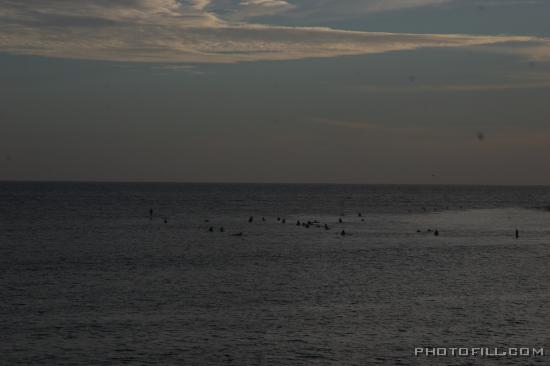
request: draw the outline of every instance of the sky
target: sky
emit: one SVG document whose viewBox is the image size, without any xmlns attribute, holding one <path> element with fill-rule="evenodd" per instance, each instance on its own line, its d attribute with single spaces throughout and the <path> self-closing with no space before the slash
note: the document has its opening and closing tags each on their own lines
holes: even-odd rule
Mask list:
<svg viewBox="0 0 550 366">
<path fill-rule="evenodd" d="M 337 183 L 550 185 L 550 44 L 550 0 L 60 0 L 0 0 L 0 180 Z"/>
</svg>

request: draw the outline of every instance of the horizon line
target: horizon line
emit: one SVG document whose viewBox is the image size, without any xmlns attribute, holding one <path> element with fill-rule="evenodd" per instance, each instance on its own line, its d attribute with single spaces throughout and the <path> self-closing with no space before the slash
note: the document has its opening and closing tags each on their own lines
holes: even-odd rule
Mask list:
<svg viewBox="0 0 550 366">
<path fill-rule="evenodd" d="M 230 185 L 293 185 L 346 186 L 453 186 L 476 187 L 533 187 L 550 188 L 550 184 L 510 184 L 504 183 L 500 184 L 492 183 L 399 183 L 377 182 L 282 182 L 264 182 L 252 181 L 248 182 L 238 181 L 175 181 L 147 180 L 52 180 L 6 180 L 0 179 L 0 184 L 11 183 L 21 183 L 26 184 L 30 183 L 63 184 L 69 183 L 76 184 L 165 184 L 182 184 L 213 185 L 217 184 Z"/>
</svg>

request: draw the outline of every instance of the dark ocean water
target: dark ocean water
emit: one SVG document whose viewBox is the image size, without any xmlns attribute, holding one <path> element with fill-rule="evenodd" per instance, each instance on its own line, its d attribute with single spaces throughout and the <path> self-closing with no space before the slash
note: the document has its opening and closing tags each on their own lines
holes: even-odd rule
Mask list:
<svg viewBox="0 0 550 366">
<path fill-rule="evenodd" d="M 550 353 L 550 187 L 523 187 L 161 184 L 40 183 L 0 183 L 0 365 L 145 365 L 383 365 L 550 364 L 550 357 L 507 358 L 431 358 L 414 356 L 414 347 L 543 347 Z M 310 227 L 296 226 L 296 220 L 313 222 Z M 438 238 L 426 230 L 439 230 Z M 516 227 L 520 232 L 519 240 L 514 237 Z"/>
</svg>

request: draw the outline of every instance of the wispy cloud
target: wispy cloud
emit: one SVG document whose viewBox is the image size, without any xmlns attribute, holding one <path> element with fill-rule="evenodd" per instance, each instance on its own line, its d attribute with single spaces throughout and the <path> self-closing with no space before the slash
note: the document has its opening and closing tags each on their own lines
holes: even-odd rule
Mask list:
<svg viewBox="0 0 550 366">
<path fill-rule="evenodd" d="M 225 17 L 218 11 L 212 11 L 220 4 L 212 0 L 72 0 L 0 0 L 0 51 L 17 54 L 27 54 L 54 57 L 143 62 L 227 63 L 245 61 L 280 60 L 380 53 L 431 47 L 458 47 L 518 42 L 539 45 L 541 40 L 533 37 L 521 36 L 490 36 L 376 33 L 347 31 L 324 28 L 290 27 L 263 25 L 246 22 L 247 17 L 277 11 L 287 11 L 297 5 L 283 0 L 246 0 L 233 4 L 240 9 L 240 16 Z M 373 8 L 424 4 L 441 2 L 446 0 L 387 0 L 383 1 L 367 1 Z"/>
<path fill-rule="evenodd" d="M 292 0 L 292 11 L 288 11 L 280 15 L 284 18 L 292 19 L 296 21 L 303 21 L 307 24 L 312 24 L 320 22 L 335 21 L 340 21 L 364 16 L 368 14 L 403 10 L 422 7 L 436 6 L 454 2 L 458 0 Z"/>
<path fill-rule="evenodd" d="M 311 20 L 324 20 L 338 18 L 345 18 L 361 16 L 370 13 L 388 11 L 442 4 L 457 0 L 222 0 L 220 1 L 212 1 L 209 8 L 225 19 L 248 19 L 260 16 L 278 14 L 283 18 L 287 17 L 296 19 Z"/>
</svg>

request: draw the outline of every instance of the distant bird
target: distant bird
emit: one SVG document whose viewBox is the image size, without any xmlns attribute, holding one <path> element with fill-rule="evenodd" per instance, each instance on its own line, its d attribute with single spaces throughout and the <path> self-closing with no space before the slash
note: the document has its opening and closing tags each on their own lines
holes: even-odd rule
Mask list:
<svg viewBox="0 0 550 366">
<path fill-rule="evenodd" d="M 485 138 L 485 137 L 484 133 L 480 132 L 477 133 L 477 138 L 479 141 L 483 141 Z"/>
<path fill-rule="evenodd" d="M 254 216 L 250 216 L 249 220 L 247 221 L 250 223 L 252 223 L 254 218 L 252 217 Z"/>
</svg>

